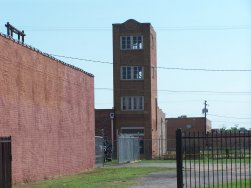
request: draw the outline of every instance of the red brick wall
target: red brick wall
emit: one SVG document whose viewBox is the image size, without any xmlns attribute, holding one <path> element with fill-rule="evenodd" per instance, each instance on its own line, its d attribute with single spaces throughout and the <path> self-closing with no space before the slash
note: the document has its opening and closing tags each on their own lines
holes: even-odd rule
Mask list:
<svg viewBox="0 0 251 188">
<path fill-rule="evenodd" d="M 176 130 L 178 129 L 182 129 L 183 132 L 190 132 L 191 134 L 200 132 L 204 132 L 205 134 L 205 118 L 201 117 L 188 117 L 186 118 L 166 118 L 166 124 L 167 142 L 167 150 L 170 150 L 175 149 L 176 145 Z M 207 119 L 207 132 L 210 132 L 211 130 L 211 121 Z"/>
<path fill-rule="evenodd" d="M 94 81 L 93 76 L 67 66 L 40 53 L 19 44 L 0 35 L 0 136 L 12 136 L 12 174 L 14 183 L 38 180 L 75 173 L 86 170 L 94 166 L 95 161 L 94 120 Z"/>
<path fill-rule="evenodd" d="M 110 113 L 114 113 L 114 110 L 112 109 L 96 109 L 95 112 L 95 130 L 96 136 L 103 136 L 104 133 L 104 138 L 110 141 L 112 140 L 111 137 L 111 124 Z M 114 126 L 114 134 L 116 133 L 115 124 Z M 103 133 L 102 134 L 102 129 L 103 129 Z"/>
</svg>

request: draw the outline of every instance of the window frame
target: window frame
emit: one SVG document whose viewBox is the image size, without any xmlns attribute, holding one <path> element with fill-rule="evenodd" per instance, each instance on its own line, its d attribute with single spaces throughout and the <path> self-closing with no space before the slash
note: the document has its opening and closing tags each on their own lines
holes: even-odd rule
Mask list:
<svg viewBox="0 0 251 188">
<path fill-rule="evenodd" d="M 121 66 L 120 71 L 120 79 L 123 80 L 144 80 L 144 67 L 142 66 Z M 139 76 L 140 72 L 141 72 L 141 77 Z M 135 72 L 135 67 L 136 69 L 136 75 Z M 141 71 L 139 71 L 140 69 Z"/>
<path fill-rule="evenodd" d="M 144 96 L 121 96 L 121 111 L 143 111 L 144 109 Z"/>
<path fill-rule="evenodd" d="M 133 132 L 133 130 L 140 130 L 140 132 L 129 133 L 131 134 L 129 135 L 140 136 L 144 136 L 145 131 L 144 127 L 140 126 L 133 127 L 129 126 L 131 127 L 127 126 L 123 126 L 122 128 L 121 126 L 121 132 L 122 134 L 126 134 L 128 133 L 123 133 L 124 130 L 128 130 L 126 131 L 131 130 L 129 131 Z"/>
<path fill-rule="evenodd" d="M 132 35 L 130 36 L 126 35 L 122 35 L 124 36 L 120 36 L 120 50 L 140 50 L 144 49 L 143 35 Z"/>
</svg>

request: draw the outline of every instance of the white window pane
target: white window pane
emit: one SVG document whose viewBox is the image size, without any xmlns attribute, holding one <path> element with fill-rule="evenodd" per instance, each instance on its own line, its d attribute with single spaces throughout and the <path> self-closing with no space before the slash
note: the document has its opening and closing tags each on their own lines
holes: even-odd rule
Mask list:
<svg viewBox="0 0 251 188">
<path fill-rule="evenodd" d="M 138 49 L 143 49 L 143 39 L 142 41 L 143 37 L 141 36 L 139 36 L 138 39 Z"/>
<path fill-rule="evenodd" d="M 138 67 L 138 79 L 143 79 L 143 74 L 142 67 Z"/>
</svg>

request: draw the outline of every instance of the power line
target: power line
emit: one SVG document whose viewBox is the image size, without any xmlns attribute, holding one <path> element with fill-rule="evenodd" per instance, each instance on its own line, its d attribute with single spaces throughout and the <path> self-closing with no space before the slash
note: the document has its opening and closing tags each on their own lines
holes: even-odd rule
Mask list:
<svg viewBox="0 0 251 188">
<path fill-rule="evenodd" d="M 214 124 L 217 123 L 222 123 L 235 124 L 250 124 L 251 126 L 251 122 L 240 122 L 236 121 L 238 122 L 234 121 L 230 122 L 231 121 L 216 121 L 212 120 L 212 121 Z"/>
<path fill-rule="evenodd" d="M 201 31 L 220 30 L 247 30 L 251 29 L 251 25 L 230 25 L 220 26 L 216 26 L 210 25 L 212 26 L 173 26 L 163 27 L 159 26 L 155 27 L 154 26 L 155 30 L 162 31 Z M 90 31 L 88 30 L 94 31 L 92 30 L 101 31 L 108 30 L 108 31 L 112 30 L 112 27 L 100 27 L 96 26 L 96 27 L 91 26 L 87 27 L 75 26 L 17 26 L 23 28 L 28 28 L 25 30 L 30 31 Z"/>
<path fill-rule="evenodd" d="M 161 67 L 157 66 L 159 67 L 155 67 L 159 69 L 175 70 L 190 71 L 199 71 L 214 72 L 251 72 L 251 69 L 213 69 L 197 68 L 188 68 L 172 67 Z"/>
<path fill-rule="evenodd" d="M 200 103 L 204 100 L 199 100 L 199 99 L 197 100 L 170 100 L 158 101 L 161 103 Z M 209 100 L 211 99 L 207 100 L 208 101 L 211 103 L 213 102 L 222 103 L 251 103 L 251 101 L 244 101 L 228 100 Z"/>
<path fill-rule="evenodd" d="M 208 115 L 216 117 L 225 118 L 237 119 L 241 119 L 245 120 L 243 119 L 250 120 L 251 120 L 251 118 L 245 118 L 247 117 L 243 118 L 230 116 L 225 116 L 212 114 L 208 114 Z"/>
<path fill-rule="evenodd" d="M 215 72 L 251 72 L 251 69 L 215 69 L 197 68 L 190 68 L 172 67 L 166 67 L 158 66 L 156 67 L 152 67 L 154 68 L 161 69 L 172 70 L 189 71 L 198 71 Z M 53 54 L 49 54 L 49 55 L 57 57 L 60 57 L 68 59 L 72 59 L 82 61 L 98 63 L 107 64 L 113 64 L 112 62 L 96 60 L 81 58 L 68 56 Z"/>
<path fill-rule="evenodd" d="M 241 92 L 231 91 L 208 91 L 204 90 L 206 91 L 200 90 L 192 90 L 188 91 L 190 90 L 185 91 L 181 91 L 180 89 L 180 91 L 176 90 L 157 90 L 160 91 L 174 93 L 205 93 L 220 94 L 251 94 L 251 92 L 248 92 L 244 91 L 246 92 L 240 91 Z"/>
<path fill-rule="evenodd" d="M 66 56 L 53 54 L 49 54 L 49 55 L 57 57 L 63 57 L 64 58 L 77 60 L 91 62 L 98 63 L 109 64 L 113 64 L 113 63 L 105 61 L 94 60 L 81 58 L 75 57 Z"/>
<path fill-rule="evenodd" d="M 238 91 L 240 92 L 234 91 L 211 91 L 195 90 L 189 90 L 191 91 L 187 90 L 188 91 L 184 90 L 183 91 L 181 90 L 163 90 L 159 89 L 161 90 L 151 90 L 154 91 L 163 92 L 179 94 L 196 93 L 201 94 L 199 93 L 216 94 L 239 94 L 250 95 L 251 93 L 251 92 L 243 91 Z M 117 89 L 120 91 L 131 91 L 146 92 L 143 90 L 138 90 L 137 88 L 135 89 Z M 114 89 L 112 88 L 106 88 L 104 87 L 100 88 L 96 87 L 95 90 L 101 90 L 114 91 Z"/>
</svg>

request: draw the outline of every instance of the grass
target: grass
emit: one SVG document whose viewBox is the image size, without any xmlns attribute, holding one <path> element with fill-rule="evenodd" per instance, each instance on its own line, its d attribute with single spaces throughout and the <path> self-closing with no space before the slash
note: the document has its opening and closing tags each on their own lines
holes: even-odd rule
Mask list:
<svg viewBox="0 0 251 188">
<path fill-rule="evenodd" d="M 237 181 L 233 181 L 231 186 L 231 183 L 227 183 L 219 185 L 220 188 L 228 188 L 232 187 L 237 188 L 241 188 L 250 187 L 250 182 L 248 179 L 245 184 L 245 180 L 241 180 Z M 204 188 L 212 188 L 217 186 L 215 185 L 213 186 L 207 186 Z M 200 187 L 203 188 L 205 187 Z"/>
<path fill-rule="evenodd" d="M 176 160 L 158 160 L 152 159 L 154 160 L 141 160 L 134 162 L 137 163 L 176 163 Z M 118 164 L 117 160 L 114 160 L 110 162 L 106 162 L 105 165 L 118 165 Z"/>
<path fill-rule="evenodd" d="M 142 160 L 140 161 L 138 162 L 140 163 L 176 163 L 176 160 Z"/>
<path fill-rule="evenodd" d="M 56 179 L 49 180 L 21 185 L 14 185 L 13 188 L 31 188 L 29 187 L 36 188 L 96 188 L 100 187 L 105 188 L 115 188 L 124 187 L 140 183 L 136 179 L 140 176 L 155 172 L 174 170 L 172 169 L 164 168 L 142 167 L 138 167 L 136 168 L 99 168 L 89 172 L 79 174 L 72 176 L 63 177 Z"/>
</svg>

